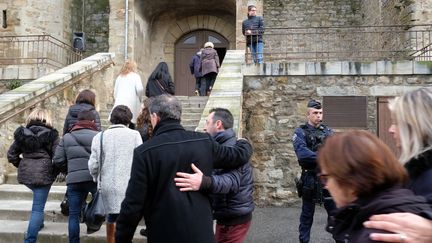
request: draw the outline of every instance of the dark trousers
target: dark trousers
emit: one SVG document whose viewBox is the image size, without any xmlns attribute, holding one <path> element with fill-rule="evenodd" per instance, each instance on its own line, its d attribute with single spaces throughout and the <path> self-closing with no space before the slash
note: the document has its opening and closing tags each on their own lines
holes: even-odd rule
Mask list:
<svg viewBox="0 0 432 243">
<path fill-rule="evenodd" d="M 204 78 L 206 82 L 206 92 L 208 93 L 212 90 L 215 80 L 217 76 L 217 73 L 211 72 L 213 73 L 209 73 L 205 75 L 204 74 Z"/>
<path fill-rule="evenodd" d="M 217 224 L 216 227 L 215 237 L 217 243 L 242 243 L 246 237 L 248 231 L 250 227 L 251 223 L 252 220 L 249 221 L 243 224 L 235 225 L 223 225 Z"/>
<path fill-rule="evenodd" d="M 196 91 L 198 91 L 200 96 L 205 96 L 206 94 L 206 86 L 205 81 L 203 77 L 195 77 L 196 81 L 195 88 Z"/>
<path fill-rule="evenodd" d="M 80 221 L 80 215 L 82 208 L 82 206 L 89 192 L 93 195 L 95 194 L 97 188 L 97 184 L 91 180 L 86 182 L 76 183 L 71 183 L 67 185 L 67 190 L 69 205 L 69 224 L 68 222 L 69 242 L 72 243 L 80 243 L 79 233 L 80 235 L 80 229 L 79 225 Z"/>
<path fill-rule="evenodd" d="M 302 243 L 308 243 L 310 239 L 310 233 L 313 222 L 313 220 L 315 209 L 315 204 L 316 204 L 313 200 L 309 200 L 302 198 L 302 209 L 300 217 L 299 234 L 299 241 Z M 329 198 L 330 199 L 325 199 L 323 204 L 327 212 L 328 217 L 329 216 L 331 211 L 335 209 L 336 207 L 334 201 Z M 323 190 L 323 194 L 325 198 L 330 196 L 327 190 Z"/>
</svg>

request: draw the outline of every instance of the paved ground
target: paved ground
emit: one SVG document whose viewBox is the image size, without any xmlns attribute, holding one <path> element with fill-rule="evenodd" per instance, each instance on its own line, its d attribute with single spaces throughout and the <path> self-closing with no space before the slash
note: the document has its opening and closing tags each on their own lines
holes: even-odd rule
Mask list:
<svg viewBox="0 0 432 243">
<path fill-rule="evenodd" d="M 251 228 L 249 231 L 246 243 L 298 243 L 298 226 L 300 211 L 300 205 L 296 205 L 288 208 L 256 208 L 253 215 L 253 220 Z M 331 243 L 333 242 L 330 234 L 325 231 L 326 217 L 326 213 L 323 207 L 317 206 L 315 214 L 310 243 Z"/>
</svg>

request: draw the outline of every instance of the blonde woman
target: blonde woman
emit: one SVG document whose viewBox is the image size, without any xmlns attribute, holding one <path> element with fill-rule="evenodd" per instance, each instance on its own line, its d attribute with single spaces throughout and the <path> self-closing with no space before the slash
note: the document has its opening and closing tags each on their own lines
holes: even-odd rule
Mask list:
<svg viewBox="0 0 432 243">
<path fill-rule="evenodd" d="M 58 131 L 52 126 L 51 117 L 47 111 L 36 107 L 28 116 L 25 126 L 21 126 L 17 128 L 14 134 L 14 141 L 8 151 L 7 155 L 8 161 L 18 168 L 18 182 L 28 187 L 33 193 L 33 201 L 32 210 L 27 231 L 24 242 L 28 243 L 37 241 L 38 232 L 44 227 L 44 209 L 51 186 L 55 179 L 57 174 L 54 169 L 52 160 L 56 147 L 59 142 L 59 138 Z"/>
<path fill-rule="evenodd" d="M 432 87 L 425 87 L 408 92 L 396 98 L 389 103 L 389 107 L 393 118 L 393 123 L 388 130 L 393 136 L 397 145 L 401 150 L 401 154 L 399 160 L 404 165 L 408 172 L 409 178 L 409 182 L 408 186 L 415 194 L 424 196 L 432 204 L 432 118 Z"/>
<path fill-rule="evenodd" d="M 124 105 L 128 107 L 131 111 L 133 115 L 132 122 L 135 123 L 141 108 L 141 103 L 144 89 L 142 83 L 140 76 L 136 72 L 137 65 L 134 61 L 126 60 L 115 82 L 114 95 L 115 102 L 113 107 L 120 105 Z"/>
</svg>

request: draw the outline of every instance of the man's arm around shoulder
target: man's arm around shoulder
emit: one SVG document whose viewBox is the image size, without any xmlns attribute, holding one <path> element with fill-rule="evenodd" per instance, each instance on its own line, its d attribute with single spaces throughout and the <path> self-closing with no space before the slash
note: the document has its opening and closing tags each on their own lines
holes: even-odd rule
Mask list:
<svg viewBox="0 0 432 243">
<path fill-rule="evenodd" d="M 214 168 L 233 169 L 245 164 L 249 161 L 252 155 L 253 151 L 252 146 L 248 140 L 242 138 L 237 140 L 236 144 L 233 146 L 224 146 L 213 140 L 213 148 Z"/>
</svg>

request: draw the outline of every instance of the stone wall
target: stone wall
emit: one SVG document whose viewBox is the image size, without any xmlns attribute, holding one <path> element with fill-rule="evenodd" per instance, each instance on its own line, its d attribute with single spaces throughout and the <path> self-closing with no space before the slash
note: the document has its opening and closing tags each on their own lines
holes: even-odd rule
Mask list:
<svg viewBox="0 0 432 243">
<path fill-rule="evenodd" d="M 84 53 L 85 56 L 89 56 L 99 52 L 107 52 L 109 48 L 108 40 L 109 38 L 109 15 L 110 13 L 109 0 L 72 0 L 71 9 L 72 16 L 70 24 L 73 32 L 84 32 L 86 36 L 86 50 Z M 72 35 L 68 38 L 72 39 Z"/>
<path fill-rule="evenodd" d="M 321 69 L 319 63 L 310 63 L 309 68 L 307 63 L 295 63 L 291 64 L 277 64 L 258 67 L 252 65 L 244 69 L 245 77 L 243 95 L 243 136 L 250 138 L 254 147 L 254 154 L 252 160 L 255 188 L 254 197 L 256 203 L 260 206 L 268 205 L 277 206 L 288 205 L 298 200 L 294 184 L 294 177 L 300 173 L 300 169 L 293 148 L 291 139 L 295 128 L 306 121 L 306 103 L 311 98 L 322 100 L 322 96 L 367 96 L 367 111 L 368 130 L 375 133 L 377 129 L 377 97 L 397 95 L 406 90 L 418 87 L 432 85 L 432 75 L 413 74 L 412 64 L 407 63 L 406 70 L 401 66 L 395 66 L 391 68 L 376 68 L 372 75 L 360 74 L 366 69 L 351 70 L 344 70 L 343 66 L 351 66 L 342 64 L 342 69 L 327 69 L 327 73 Z M 431 73 L 431 69 L 426 65 L 419 73 Z M 391 75 L 392 72 L 399 75 Z"/>
</svg>

